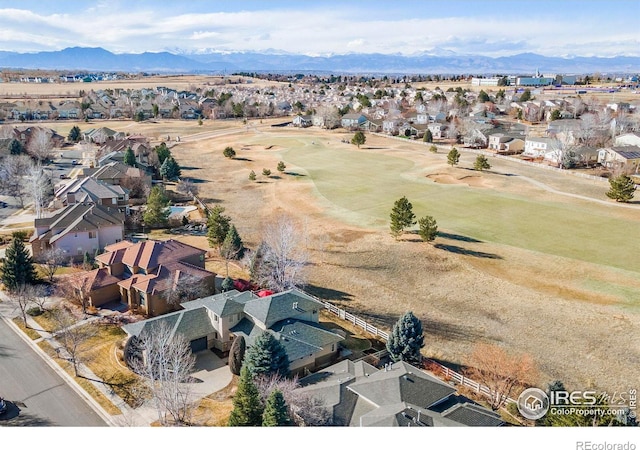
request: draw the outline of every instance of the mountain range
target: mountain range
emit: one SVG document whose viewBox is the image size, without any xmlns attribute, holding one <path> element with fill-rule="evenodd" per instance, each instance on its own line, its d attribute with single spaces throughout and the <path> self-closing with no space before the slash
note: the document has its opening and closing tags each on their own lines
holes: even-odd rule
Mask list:
<svg viewBox="0 0 640 450">
<path fill-rule="evenodd" d="M 272 52 L 259 53 L 253 52 L 180 54 L 167 52 L 134 54 L 114 54 L 102 48 L 73 47 L 58 51 L 32 53 L 0 52 L 0 68 L 76 71 L 183 73 L 277 72 L 379 74 L 530 74 L 538 70 L 543 73 L 588 74 L 599 72 L 605 74 L 640 73 L 640 56 L 594 57 L 549 57 L 531 53 L 525 53 L 494 58 L 476 55 L 462 55 L 451 52 L 434 54 L 426 53 L 409 56 L 397 54 L 357 53 L 326 56 L 311 56 Z"/>
</svg>

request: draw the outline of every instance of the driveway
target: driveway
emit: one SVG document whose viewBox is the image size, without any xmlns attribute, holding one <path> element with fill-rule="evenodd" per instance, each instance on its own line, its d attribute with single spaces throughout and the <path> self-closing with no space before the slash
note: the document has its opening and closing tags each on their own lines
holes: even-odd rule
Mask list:
<svg viewBox="0 0 640 450">
<path fill-rule="evenodd" d="M 191 384 L 192 395 L 198 398 L 202 398 L 220 390 L 226 387 L 232 381 L 232 374 L 229 369 L 228 363 L 228 358 L 222 359 L 210 350 L 204 350 L 196 353 L 195 352 L 196 360 L 194 371 L 191 375 L 196 381 Z"/>
</svg>

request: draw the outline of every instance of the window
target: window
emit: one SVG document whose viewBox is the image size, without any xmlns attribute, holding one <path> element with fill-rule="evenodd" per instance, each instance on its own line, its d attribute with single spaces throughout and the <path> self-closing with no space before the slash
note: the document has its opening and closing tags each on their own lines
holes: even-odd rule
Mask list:
<svg viewBox="0 0 640 450">
<path fill-rule="evenodd" d="M 89 231 L 88 234 L 90 239 L 95 239 L 96 237 L 96 232 L 94 231 Z"/>
<path fill-rule="evenodd" d="M 144 292 L 140 292 L 139 294 L 140 298 L 140 306 L 145 306 L 145 294 Z"/>
<path fill-rule="evenodd" d="M 219 319 L 219 318 L 215 313 L 214 316 L 214 321 L 216 321 L 216 323 Z"/>
</svg>

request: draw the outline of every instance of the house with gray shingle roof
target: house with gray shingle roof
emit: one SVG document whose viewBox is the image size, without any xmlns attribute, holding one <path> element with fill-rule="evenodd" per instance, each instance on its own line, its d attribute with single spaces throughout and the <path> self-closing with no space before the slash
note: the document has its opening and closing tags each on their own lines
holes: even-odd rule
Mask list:
<svg viewBox="0 0 640 450">
<path fill-rule="evenodd" d="M 431 375 L 403 361 L 387 365 L 382 369 L 378 369 L 362 361 L 354 362 L 345 360 L 301 379 L 299 391 L 315 398 L 332 413 L 334 425 L 348 426 L 500 426 L 504 424 L 499 415 L 457 394 L 456 389 Z"/>
<path fill-rule="evenodd" d="M 284 347 L 289 358 L 291 373 L 298 373 L 326 365 L 334 361 L 338 353 L 338 345 L 344 338 L 340 335 L 319 325 L 319 310 L 324 307 L 321 302 L 297 289 L 293 289 L 261 298 L 249 291 L 241 292 L 235 290 L 182 303 L 183 310 L 133 324 L 123 326 L 123 330 L 131 337 L 138 336 L 146 329 L 161 321 L 168 321 L 174 331 L 182 334 L 191 344 L 192 351 L 197 351 L 212 348 L 227 353 L 235 336 L 243 336 L 249 348 L 257 337 L 266 331 L 272 334 Z"/>
</svg>

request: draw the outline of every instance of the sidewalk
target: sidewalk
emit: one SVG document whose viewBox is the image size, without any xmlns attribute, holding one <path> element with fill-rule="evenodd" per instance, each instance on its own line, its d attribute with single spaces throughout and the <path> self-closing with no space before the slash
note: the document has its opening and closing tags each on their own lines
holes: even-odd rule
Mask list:
<svg viewBox="0 0 640 450">
<path fill-rule="evenodd" d="M 47 342 L 55 349 L 64 355 L 65 351 L 52 334 L 44 330 L 40 326 L 31 316 L 27 316 L 28 326 L 39 334 L 40 338 L 33 340 L 23 334 L 12 319 L 19 315 L 8 299 L 5 293 L 0 291 L 0 318 L 10 325 L 34 350 L 51 367 L 65 380 L 67 384 L 75 390 L 105 421 L 110 426 L 148 426 L 157 419 L 157 413 L 154 408 L 144 405 L 136 409 L 131 408 L 126 402 L 112 391 L 110 387 L 99 379 L 89 368 L 82 364 L 78 365 L 78 372 L 85 377 L 117 407 L 122 411 L 121 415 L 113 416 L 106 412 L 77 382 L 42 350 L 37 344 L 43 340 Z M 101 318 L 99 317 L 90 317 L 75 324 L 77 326 Z"/>
</svg>

